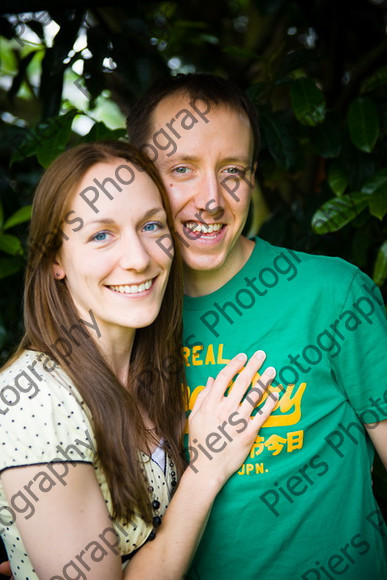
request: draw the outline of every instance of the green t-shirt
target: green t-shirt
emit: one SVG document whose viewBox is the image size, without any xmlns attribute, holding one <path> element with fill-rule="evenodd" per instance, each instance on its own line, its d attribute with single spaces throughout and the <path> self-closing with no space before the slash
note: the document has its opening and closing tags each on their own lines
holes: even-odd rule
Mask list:
<svg viewBox="0 0 387 580">
<path fill-rule="evenodd" d="M 272 246 L 257 238 L 252 255 L 240 272 L 223 287 L 211 294 L 196 298 L 185 297 L 184 310 L 184 352 L 191 407 L 209 376 L 214 376 L 238 351 L 250 355 L 260 348 L 268 354 L 264 367 L 274 366 L 277 371 L 276 389 L 282 392 L 277 407 L 260 431 L 244 464 L 229 480 L 216 499 L 207 526 L 188 575 L 188 579 L 304 580 L 335 579 L 358 580 L 387 578 L 386 549 L 387 532 L 372 493 L 370 471 L 374 456 L 373 447 L 362 425 L 369 422 L 377 430 L 379 421 L 387 419 L 386 319 L 380 292 L 369 278 L 357 268 L 340 259 L 309 255 Z M 228 439 L 223 435 L 218 448 Z M 209 454 L 216 452 L 207 448 Z"/>
</svg>

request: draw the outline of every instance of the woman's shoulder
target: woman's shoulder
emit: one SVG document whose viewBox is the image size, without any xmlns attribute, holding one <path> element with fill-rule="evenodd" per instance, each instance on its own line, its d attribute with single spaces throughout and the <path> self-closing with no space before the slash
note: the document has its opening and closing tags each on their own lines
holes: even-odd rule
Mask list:
<svg viewBox="0 0 387 580">
<path fill-rule="evenodd" d="M 40 392 L 44 392 L 48 396 L 64 396 L 65 392 L 73 397 L 82 405 L 83 401 L 81 396 L 78 390 L 69 376 L 61 366 L 47 354 L 34 350 L 27 349 L 21 352 L 19 356 L 3 367 L 0 373 L 0 400 L 2 400 L 6 394 L 11 395 L 16 399 L 23 395 L 27 396 L 30 400 L 34 399 Z"/>
<path fill-rule="evenodd" d="M 58 456 L 58 445 L 67 448 L 79 440 L 87 446 L 86 460 L 91 461 L 95 453 L 93 433 L 88 411 L 79 393 L 67 374 L 47 355 L 36 351 L 26 350 L 1 371 L 0 394 L 0 418 L 2 427 L 0 435 L 0 446 L 9 451 L 7 460 L 4 454 L 0 463 L 0 469 L 18 465 L 51 461 Z M 90 439 L 93 444 L 87 444 Z"/>
</svg>

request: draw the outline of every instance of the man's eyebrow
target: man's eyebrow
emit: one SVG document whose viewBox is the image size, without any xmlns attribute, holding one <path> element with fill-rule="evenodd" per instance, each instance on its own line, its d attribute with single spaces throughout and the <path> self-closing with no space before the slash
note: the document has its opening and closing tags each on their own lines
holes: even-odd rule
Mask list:
<svg viewBox="0 0 387 580">
<path fill-rule="evenodd" d="M 164 160 L 165 164 L 172 160 L 174 163 L 187 162 L 196 162 L 200 161 L 200 157 L 195 155 L 179 154 L 177 153 L 176 155 L 172 156 L 168 160 Z M 252 165 L 252 160 L 248 157 L 244 155 L 238 156 L 234 155 L 221 159 L 221 164 L 234 163 L 244 163 L 248 165 Z"/>
<path fill-rule="evenodd" d="M 248 165 L 252 164 L 252 159 L 243 155 L 241 156 L 235 156 L 229 157 L 222 159 L 222 162 L 225 163 L 244 163 Z"/>
<path fill-rule="evenodd" d="M 175 155 L 170 158 L 169 159 L 175 163 L 176 162 L 198 162 L 200 158 L 200 157 L 194 155 L 180 154 Z"/>
</svg>

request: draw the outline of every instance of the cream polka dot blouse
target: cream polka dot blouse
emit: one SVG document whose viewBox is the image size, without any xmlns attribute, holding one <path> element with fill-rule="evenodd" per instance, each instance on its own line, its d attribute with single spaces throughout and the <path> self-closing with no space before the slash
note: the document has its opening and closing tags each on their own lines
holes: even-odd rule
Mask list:
<svg viewBox="0 0 387 580">
<path fill-rule="evenodd" d="M 63 370 L 43 353 L 27 350 L 10 366 L 0 373 L 0 533 L 5 544 L 15 579 L 31 580 L 39 579 L 29 559 L 18 529 L 18 522 L 25 518 L 34 518 L 37 501 L 42 501 L 54 486 L 66 484 L 66 474 L 81 463 L 92 464 L 109 513 L 113 513 L 111 499 L 104 474 L 98 460 L 95 440 L 88 410 L 76 388 Z M 138 452 L 152 493 L 149 501 L 158 504 L 158 514 L 162 516 L 168 504 L 175 476 L 172 463 L 167 456 L 156 461 L 144 453 Z M 130 522 L 112 521 L 119 539 L 118 549 L 124 557 L 139 548 L 152 532 L 152 525 L 146 524 L 139 516 Z M 10 498 L 6 498 L 1 480 L 1 474 L 4 469 L 40 464 L 41 469 L 31 482 L 26 477 L 26 485 Z M 58 579 L 69 577 L 87 577 L 87 559 L 85 555 L 63 570 L 64 563 L 58 561 Z M 94 558 L 102 558 L 106 546 L 101 542 L 101 551 L 94 546 Z M 107 531 L 106 542 L 114 543 Z"/>
</svg>

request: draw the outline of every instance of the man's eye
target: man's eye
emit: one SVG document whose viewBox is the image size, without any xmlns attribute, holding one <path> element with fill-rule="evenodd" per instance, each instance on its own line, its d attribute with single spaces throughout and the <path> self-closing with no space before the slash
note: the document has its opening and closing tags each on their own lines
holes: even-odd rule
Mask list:
<svg viewBox="0 0 387 580">
<path fill-rule="evenodd" d="M 174 168 L 172 171 L 178 174 L 182 175 L 186 174 L 190 171 L 191 171 L 188 167 L 182 166 L 181 166 Z"/>
<path fill-rule="evenodd" d="M 233 175 L 239 175 L 241 176 L 245 174 L 246 170 L 247 169 L 235 167 L 230 167 L 223 170 L 227 173 Z"/>
</svg>

